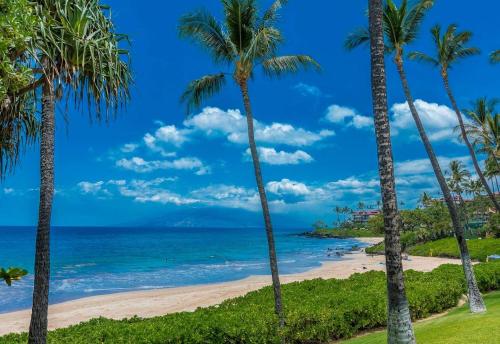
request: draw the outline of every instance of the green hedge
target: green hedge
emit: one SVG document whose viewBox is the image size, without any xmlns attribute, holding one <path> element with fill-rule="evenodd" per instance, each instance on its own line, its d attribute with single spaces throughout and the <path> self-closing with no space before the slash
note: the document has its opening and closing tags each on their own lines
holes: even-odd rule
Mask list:
<svg viewBox="0 0 500 344">
<path fill-rule="evenodd" d="M 206 344 L 235 343 L 280 343 L 277 331 L 277 322 L 273 312 L 272 289 L 268 287 L 242 297 L 229 300 L 217 306 L 197 310 L 191 313 L 180 313 L 148 319 L 136 318 L 118 321 L 101 318 L 64 329 L 49 332 L 49 343 L 72 343 L 202 343 Z M 386 319 L 386 280 L 383 272 L 368 272 L 363 274 L 356 274 L 345 280 L 325 280 L 319 279 L 283 285 L 283 293 L 286 309 L 287 326 L 282 334 L 289 343 L 325 343 L 333 339 L 348 338 L 363 330 L 384 326 Z M 451 265 L 444 265 L 431 272 L 426 273 L 413 271 L 406 272 L 407 292 L 413 318 L 420 318 L 454 307 L 465 292 L 465 285 L 461 266 Z M 481 263 L 474 268 L 481 291 L 500 289 L 500 262 Z M 11 335 L 0 338 L 0 343 L 26 343 L 26 334 L 21 335 Z"/>
<path fill-rule="evenodd" d="M 424 256 L 446 257 L 453 258 L 460 258 L 460 255 L 457 240 L 454 238 L 447 238 L 416 245 L 410 248 L 406 251 L 411 255 Z M 475 260 L 486 261 L 487 256 L 496 254 L 500 254 L 500 239 L 496 238 L 490 238 L 486 239 L 473 239 L 467 240 L 467 244 L 471 258 Z"/>
</svg>

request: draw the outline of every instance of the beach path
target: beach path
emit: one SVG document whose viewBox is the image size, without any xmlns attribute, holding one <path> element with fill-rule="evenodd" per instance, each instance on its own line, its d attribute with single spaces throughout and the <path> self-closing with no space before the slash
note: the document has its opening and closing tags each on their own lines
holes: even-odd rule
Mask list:
<svg viewBox="0 0 500 344">
<path fill-rule="evenodd" d="M 52 305 L 49 308 L 49 329 L 63 328 L 98 317 L 117 319 L 129 318 L 136 315 L 145 318 L 183 311 L 192 311 L 199 307 L 205 307 L 218 304 L 227 299 L 237 297 L 271 284 L 271 276 L 251 276 L 241 280 L 215 284 L 119 293 L 89 297 Z M 303 273 L 280 276 L 283 283 L 287 283 L 318 278 L 346 278 L 355 273 L 360 273 L 372 270 L 384 271 L 384 256 L 370 256 L 361 251 L 344 256 L 343 260 L 325 262 L 322 266 Z M 31 310 L 23 310 L 9 313 L 0 314 L 0 335 L 16 332 L 24 332 L 28 330 Z M 442 264 L 460 264 L 460 259 L 451 259 L 428 257 L 413 257 L 403 262 L 404 268 L 422 271 L 430 271 Z M 362 240 L 371 243 L 378 242 L 382 239 L 367 238 Z"/>
</svg>

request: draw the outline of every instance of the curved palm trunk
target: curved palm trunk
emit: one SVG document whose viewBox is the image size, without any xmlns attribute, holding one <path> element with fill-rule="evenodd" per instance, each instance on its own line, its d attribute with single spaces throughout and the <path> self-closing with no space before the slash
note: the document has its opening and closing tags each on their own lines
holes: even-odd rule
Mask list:
<svg viewBox="0 0 500 344">
<path fill-rule="evenodd" d="M 36 241 L 35 264 L 34 286 L 32 311 L 29 332 L 29 344 L 46 344 L 48 317 L 48 305 L 50 270 L 50 229 L 51 213 L 54 189 L 54 144 L 55 122 L 54 113 L 55 101 L 52 83 L 48 80 L 43 84 L 42 107 L 41 142 L 40 151 L 40 168 L 41 178 L 40 193 L 39 216 Z"/>
<path fill-rule="evenodd" d="M 371 41 L 371 71 L 372 91 L 378 159 L 383 209 L 385 233 L 385 251 L 387 276 L 388 316 L 387 326 L 388 334 L 388 344 L 414 344 L 415 340 L 408 302 L 406 297 L 401 254 L 400 231 L 401 221 L 398 212 L 394 173 L 394 167 L 390 134 L 390 127 L 388 115 L 384 52 L 382 0 L 369 0 L 370 33 Z"/>
<path fill-rule="evenodd" d="M 466 145 L 470 155 L 476 172 L 488 195 L 495 207 L 498 213 L 500 210 L 500 206 L 488 183 L 487 182 L 477 160 L 477 158 L 474 149 L 467 136 L 462 116 L 452 92 L 449 83 L 447 74 L 444 72 L 442 72 L 442 76 L 445 88 L 454 110 L 458 119 L 462 137 Z"/>
<path fill-rule="evenodd" d="M 419 115 L 415 107 L 404 69 L 402 59 L 399 55 L 395 60 L 407 101 L 412 115 L 417 127 L 420 136 L 430 160 L 434 172 L 448 208 L 450 214 L 455 235 L 458 242 L 464 272 L 468 289 L 469 303 L 470 309 L 473 313 L 484 312 L 486 308 L 484 303 L 476 281 L 466 241 L 464 235 L 464 230 L 460 221 L 457 209 L 455 205 L 449 188 L 447 184 L 432 146 L 428 138 Z"/>
<path fill-rule="evenodd" d="M 262 208 L 266 232 L 268 245 L 271 272 L 275 304 L 275 311 L 279 319 L 280 327 L 284 327 L 285 323 L 282 302 L 281 290 L 275 245 L 270 213 L 262 176 L 259 158 L 254 136 L 254 127 L 253 118 L 248 90 L 248 86 L 246 81 L 242 81 L 239 85 L 242 93 L 246 114 L 248 133 L 249 144 L 254 167 L 255 175 L 259 194 Z"/>
</svg>

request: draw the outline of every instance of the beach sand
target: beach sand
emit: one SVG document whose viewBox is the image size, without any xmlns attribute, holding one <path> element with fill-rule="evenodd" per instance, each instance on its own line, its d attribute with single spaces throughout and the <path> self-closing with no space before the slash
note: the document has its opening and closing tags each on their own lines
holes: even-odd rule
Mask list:
<svg viewBox="0 0 500 344">
<path fill-rule="evenodd" d="M 98 317 L 117 319 L 129 318 L 136 315 L 145 318 L 183 311 L 192 311 L 199 307 L 204 307 L 218 304 L 227 299 L 237 297 L 271 284 L 271 276 L 251 276 L 245 279 L 229 282 L 214 284 L 121 293 L 89 297 L 52 305 L 49 308 L 49 329 L 63 328 Z M 280 276 L 282 283 L 287 283 L 317 278 L 346 278 L 355 273 L 360 273 L 372 270 L 384 270 L 384 256 L 369 256 L 363 252 L 358 252 L 351 254 L 345 255 L 343 260 L 324 262 L 321 267 L 302 273 Z M 16 332 L 24 332 L 28 330 L 31 310 L 24 310 L 15 312 L 0 314 L 0 335 Z M 455 264 L 460 264 L 460 260 L 428 257 L 410 257 L 410 260 L 403 262 L 405 269 L 412 269 L 422 271 L 430 271 L 442 264 L 450 263 Z M 382 238 L 361 238 L 360 241 L 372 244 L 380 242 Z"/>
</svg>

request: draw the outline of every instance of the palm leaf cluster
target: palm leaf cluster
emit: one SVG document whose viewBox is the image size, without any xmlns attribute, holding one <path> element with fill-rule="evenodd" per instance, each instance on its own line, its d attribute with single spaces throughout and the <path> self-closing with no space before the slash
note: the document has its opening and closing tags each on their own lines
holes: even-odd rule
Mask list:
<svg viewBox="0 0 500 344">
<path fill-rule="evenodd" d="M 30 84 L 32 77 L 32 72 L 27 61 L 28 41 L 34 34 L 38 21 L 31 4 L 28 0 L 11 0 L 7 1 L 0 1 L 0 136 L 0 179 L 4 178 L 6 173 L 11 172 L 18 161 L 20 153 L 28 145 L 33 143 L 37 139 L 38 128 L 33 93 L 24 93 L 18 96 L 18 92 Z"/>
<path fill-rule="evenodd" d="M 401 54 L 404 46 L 414 41 L 417 37 L 418 31 L 427 11 L 434 5 L 434 0 L 420 0 L 413 4 L 407 0 L 403 0 L 398 8 L 393 0 L 386 0 L 384 8 L 384 14 L 383 18 L 385 39 L 385 49 L 387 53 L 396 53 Z M 367 28 L 359 28 L 349 34 L 345 42 L 345 46 L 349 51 L 363 44 L 369 43 L 370 36 Z"/>
<path fill-rule="evenodd" d="M 26 270 L 18 268 L 14 268 L 12 267 L 7 269 L 1 268 L 0 269 L 0 280 L 3 280 L 9 286 L 11 286 L 13 281 L 19 280 L 28 273 Z"/>
<path fill-rule="evenodd" d="M 99 0 L 37 0 L 37 14 L 43 21 L 39 28 L 39 32 L 32 44 L 33 54 L 41 69 L 41 77 L 48 77 L 53 79 L 60 99 L 65 91 L 72 94 L 76 106 L 80 105 L 85 100 L 90 110 L 92 107 L 99 119 L 103 108 L 108 116 L 109 110 L 116 111 L 122 103 L 129 98 L 128 88 L 131 82 L 131 77 L 128 58 L 129 53 L 125 48 L 128 42 L 127 36 L 116 33 L 111 18 L 107 14 L 108 8 L 99 4 Z"/>
<path fill-rule="evenodd" d="M 287 73 L 294 73 L 303 68 L 314 68 L 319 69 L 318 63 L 308 55 L 297 55 L 277 56 L 277 50 L 283 39 L 281 32 L 276 26 L 280 18 L 279 11 L 288 1 L 277 0 L 261 15 L 257 12 L 256 0 L 221 0 L 224 11 L 224 22 L 220 22 L 211 14 L 205 10 L 201 10 L 185 15 L 180 19 L 179 30 L 180 37 L 189 39 L 198 44 L 208 51 L 214 62 L 233 66 L 231 73 L 219 73 L 206 75 L 190 83 L 180 99 L 188 104 L 188 112 L 200 106 L 205 99 L 220 91 L 225 84 L 227 75 L 231 74 L 237 83 L 253 77 L 255 67 L 260 66 L 263 72 L 269 76 L 280 76 Z"/>
<path fill-rule="evenodd" d="M 468 31 L 457 32 L 458 26 L 452 23 L 443 33 L 440 25 L 432 26 L 431 33 L 437 51 L 436 56 L 433 57 L 421 52 L 413 52 L 408 55 L 412 59 L 430 63 L 435 66 L 441 66 L 442 72 L 445 72 L 452 67 L 454 63 L 464 58 L 476 55 L 480 53 L 479 49 L 475 47 L 468 47 L 467 45 L 470 41 L 472 37 L 472 32 Z"/>
</svg>

